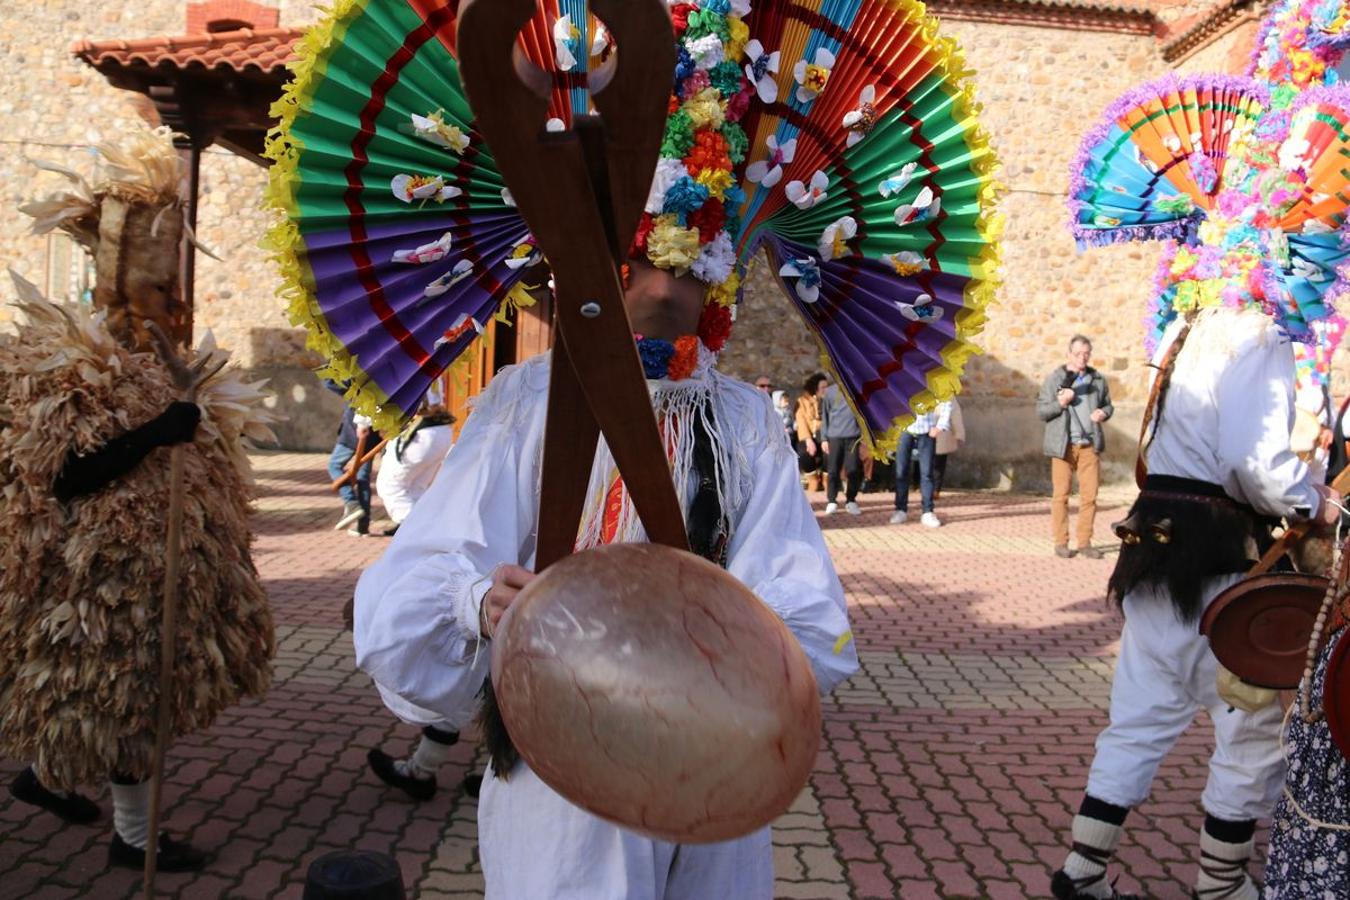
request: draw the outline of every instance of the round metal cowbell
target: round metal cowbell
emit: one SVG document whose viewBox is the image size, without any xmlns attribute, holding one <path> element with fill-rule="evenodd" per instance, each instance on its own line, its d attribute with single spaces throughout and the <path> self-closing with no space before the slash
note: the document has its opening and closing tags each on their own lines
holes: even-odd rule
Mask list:
<svg viewBox="0 0 1350 900">
<path fill-rule="evenodd" d="M 806 656 L 781 620 L 745 586 L 717 566 L 691 554 L 652 544 L 621 544 L 584 551 L 553 564 L 520 593 L 501 622 L 493 642 L 492 679 L 502 717 L 518 750 L 537 775 L 562 796 L 599 817 L 660 839 L 684 843 L 722 841 L 748 834 L 783 814 L 806 783 L 819 743 L 821 716 L 817 686 Z"/>
</svg>

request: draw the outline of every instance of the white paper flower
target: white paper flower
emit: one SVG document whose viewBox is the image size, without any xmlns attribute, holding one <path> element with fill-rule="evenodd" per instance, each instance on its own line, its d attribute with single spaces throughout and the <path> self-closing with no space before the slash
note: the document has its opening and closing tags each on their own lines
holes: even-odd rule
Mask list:
<svg viewBox="0 0 1350 900">
<path fill-rule="evenodd" d="M 753 39 L 745 45 L 745 52 L 748 62 L 743 69 L 749 82 L 755 86 L 759 99 L 767 105 L 776 102 L 778 92 L 776 76 L 779 71 L 781 51 L 766 53 L 762 43 L 757 39 Z"/>
<path fill-rule="evenodd" d="M 798 85 L 796 92 L 796 99 L 803 104 L 811 103 L 825 88 L 836 60 L 832 52 L 822 47 L 816 50 L 813 61 L 808 63 L 805 59 L 798 61 L 794 68 L 794 78 Z"/>
<path fill-rule="evenodd" d="M 575 68 L 578 62 L 576 55 L 580 38 L 580 31 L 574 26 L 570 15 L 563 15 L 554 24 L 552 32 L 555 45 L 555 58 L 557 66 L 560 71 L 567 72 Z"/>
<path fill-rule="evenodd" d="M 908 277 L 916 274 L 926 268 L 926 261 L 922 255 L 913 251 L 901 251 L 896 253 L 882 255 L 881 260 L 887 263 L 902 277 Z"/>
<path fill-rule="evenodd" d="M 445 331 L 441 338 L 437 339 L 433 345 L 433 351 L 456 340 L 471 329 L 481 336 L 485 331 L 485 327 L 472 317 L 465 313 L 461 313 L 456 319 L 450 328 Z"/>
<path fill-rule="evenodd" d="M 883 198 L 889 198 L 900 193 L 908 186 L 916 169 L 916 163 L 911 162 L 907 164 L 898 172 L 883 180 L 878 187 L 878 191 Z"/>
<path fill-rule="evenodd" d="M 442 260 L 449 252 L 452 245 L 452 235 L 449 231 L 435 241 L 421 245 L 412 250 L 398 250 L 393 253 L 392 261 L 396 263 L 419 264 L 425 264 Z"/>
<path fill-rule="evenodd" d="M 709 34 L 695 40 L 685 42 L 685 47 L 694 61 L 696 68 L 704 70 L 708 70 L 716 66 L 725 59 L 725 48 L 721 39 L 715 34 Z"/>
<path fill-rule="evenodd" d="M 516 208 L 517 205 L 512 194 L 508 188 L 501 188 L 501 195 L 502 201 L 507 207 Z"/>
<path fill-rule="evenodd" d="M 657 215 L 663 213 L 666 194 L 675 183 L 688 175 L 687 167 L 682 161 L 671 159 L 660 159 L 657 164 L 645 209 L 648 214 Z"/>
<path fill-rule="evenodd" d="M 933 297 L 927 294 L 920 294 L 912 304 L 896 303 L 903 317 L 911 321 L 933 324 L 943 318 L 944 310 L 934 304 Z"/>
<path fill-rule="evenodd" d="M 923 186 L 912 204 L 903 204 L 896 209 L 895 218 L 897 225 L 903 226 L 908 224 L 926 221 L 936 216 L 940 209 L 940 198 L 935 197 L 931 187 Z"/>
<path fill-rule="evenodd" d="M 566 130 L 567 126 L 563 119 L 556 117 L 552 117 L 547 120 L 545 124 L 545 130 L 548 132 L 562 132 Z"/>
<path fill-rule="evenodd" d="M 751 4 L 750 0 L 730 0 L 730 15 L 742 18 L 748 16 L 751 10 Z"/>
<path fill-rule="evenodd" d="M 602 23 L 597 22 L 595 32 L 592 38 L 590 52 L 591 56 L 601 56 L 610 44 L 610 38 L 606 28 Z"/>
<path fill-rule="evenodd" d="M 785 188 L 785 193 L 788 199 L 801 210 L 806 210 L 813 207 L 827 196 L 828 177 L 823 170 L 817 170 L 813 175 L 808 185 L 796 180 L 789 182 Z"/>
<path fill-rule="evenodd" d="M 473 270 L 472 264 L 467 260 L 462 259 L 455 264 L 451 271 L 429 283 L 424 290 L 424 298 L 432 298 L 437 297 L 445 293 L 454 285 L 466 278 Z"/>
<path fill-rule="evenodd" d="M 691 267 L 691 272 L 700 280 L 709 285 L 716 285 L 728 280 L 735 262 L 735 252 L 729 233 L 723 228 L 713 239 L 702 247 L 700 254 Z"/>
<path fill-rule="evenodd" d="M 843 119 L 843 127 L 848 130 L 846 145 L 850 148 L 863 139 L 875 126 L 877 115 L 876 109 L 873 105 L 876 95 L 876 89 L 874 85 L 867 85 L 861 90 L 859 98 L 859 106 L 845 115 Z"/>
<path fill-rule="evenodd" d="M 1297 137 L 1290 137 L 1281 144 L 1278 155 L 1279 164 L 1282 169 L 1292 172 L 1307 168 L 1310 162 L 1308 158 L 1311 148 L 1309 141 L 1305 138 Z"/>
<path fill-rule="evenodd" d="M 511 253 L 504 261 L 507 267 L 512 270 L 517 270 L 538 264 L 543 258 L 542 253 L 531 239 L 515 246 Z"/>
<path fill-rule="evenodd" d="M 461 195 L 462 191 L 458 188 L 447 184 L 442 176 L 431 176 L 400 174 L 391 179 L 391 189 L 395 197 L 406 203 L 431 200 L 441 203 Z"/>
<path fill-rule="evenodd" d="M 796 279 L 795 292 L 802 301 L 808 303 L 815 303 L 819 298 L 821 275 L 818 261 L 810 257 L 788 261 L 781 266 L 779 272 L 780 277 Z"/>
<path fill-rule="evenodd" d="M 818 243 L 818 249 L 822 259 L 826 261 L 837 259 L 849 255 L 853 252 L 848 243 L 857 236 L 857 222 L 852 216 L 844 216 L 827 226 L 823 231 Z"/>
<path fill-rule="evenodd" d="M 795 155 L 797 140 L 794 136 L 780 145 L 775 135 L 769 135 L 766 139 L 766 146 L 769 152 L 767 159 L 750 164 L 745 171 L 747 179 L 766 188 L 773 188 L 781 179 L 784 172 L 783 167 L 791 163 Z"/>
<path fill-rule="evenodd" d="M 427 116 L 409 114 L 414 135 L 421 139 L 461 155 L 468 148 L 470 141 L 467 135 L 457 126 L 444 121 L 444 110 L 438 110 Z"/>
</svg>

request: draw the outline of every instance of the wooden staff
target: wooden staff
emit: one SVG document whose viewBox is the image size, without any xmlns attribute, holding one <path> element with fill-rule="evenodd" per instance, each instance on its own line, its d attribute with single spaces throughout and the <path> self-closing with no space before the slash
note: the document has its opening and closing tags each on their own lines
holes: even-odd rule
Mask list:
<svg viewBox="0 0 1350 900">
<path fill-rule="evenodd" d="M 170 498 L 168 512 L 161 626 L 161 659 L 155 739 L 151 767 L 151 789 L 149 815 L 149 830 L 143 875 L 145 898 L 153 900 L 157 863 L 164 760 L 169 740 L 172 718 L 172 694 L 175 688 L 174 667 L 176 655 L 176 621 L 180 572 L 187 443 L 177 443 L 171 448 L 170 467 Z M 185 365 L 162 330 L 154 322 L 147 322 L 158 352 L 187 402 L 195 402 L 198 387 L 221 370 L 227 360 L 221 359 L 213 364 L 213 355 L 202 356 L 190 366 Z"/>
<path fill-rule="evenodd" d="M 362 452 L 366 438 L 362 436 L 358 441 L 357 450 L 343 475 L 331 482 L 330 487 L 335 493 L 342 486 L 354 480 L 357 472 L 384 450 L 389 441 L 388 437 L 382 440 L 378 445 L 363 456 Z"/>
</svg>

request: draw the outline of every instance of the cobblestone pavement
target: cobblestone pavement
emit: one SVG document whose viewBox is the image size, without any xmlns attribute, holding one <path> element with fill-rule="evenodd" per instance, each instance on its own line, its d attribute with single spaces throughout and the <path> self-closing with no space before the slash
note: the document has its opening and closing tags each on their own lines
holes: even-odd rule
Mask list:
<svg viewBox="0 0 1350 900">
<path fill-rule="evenodd" d="M 1058 863 L 1106 707 L 1119 622 L 1100 597 L 1112 561 L 1059 560 L 1049 553 L 1047 502 L 1041 497 L 951 492 L 938 502 L 945 527 L 889 526 L 890 496 L 864 494 L 862 517 L 837 514 L 821 520 L 851 605 L 863 670 L 826 702 L 826 736 L 811 784 L 775 828 L 775 864 L 781 898 L 1030 898 L 1047 896 L 1048 874 Z M 258 454 L 259 492 L 255 557 L 276 609 L 279 647 L 274 687 L 265 699 L 228 710 L 210 731 L 179 742 L 170 752 L 166 788 L 166 828 L 216 854 L 202 874 L 160 876 L 161 897 L 299 898 L 308 862 L 330 850 L 359 847 L 396 854 L 412 897 L 428 900 L 481 897 L 473 802 L 455 788 L 465 773 L 482 765 L 472 739 L 457 745 L 434 800 L 417 805 L 384 788 L 365 768 L 365 751 L 378 745 L 399 754 L 412 745 L 416 732 L 386 714 L 367 678 L 354 670 L 350 637 L 341 625 L 341 610 L 361 569 L 381 553 L 385 539 L 358 539 L 330 530 L 338 505 L 327 489 L 320 455 Z M 138 895 L 138 874 L 105 868 L 110 823 L 72 827 L 0 793 L 0 898 L 127 898 Z M 1121 854 L 1121 888 L 1162 900 L 1187 897 L 1210 738 L 1202 721 L 1190 730 L 1160 771 L 1153 800 L 1133 815 Z M 1122 495 L 1103 503 L 1097 533 L 1104 543 Z M 0 771 L 6 780 L 21 769 L 22 761 L 5 760 Z M 105 790 L 98 797 L 107 818 L 112 807 Z"/>
</svg>

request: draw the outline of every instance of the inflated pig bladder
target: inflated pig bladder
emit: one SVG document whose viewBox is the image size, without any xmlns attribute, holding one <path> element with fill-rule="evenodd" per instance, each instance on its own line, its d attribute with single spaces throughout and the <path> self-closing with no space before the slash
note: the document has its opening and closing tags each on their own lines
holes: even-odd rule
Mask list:
<svg viewBox="0 0 1350 900">
<path fill-rule="evenodd" d="M 535 579 L 514 600 L 494 639 L 491 673 L 498 704 L 515 746 L 538 776 L 566 799 L 602 818 L 660 839 L 687 844 L 728 840 L 761 828 L 786 810 L 806 783 L 819 743 L 821 716 L 817 685 L 805 655 L 787 628 L 752 592 L 720 568 L 689 553 L 651 544 L 622 544 L 588 550 L 560 560 Z"/>
</svg>

